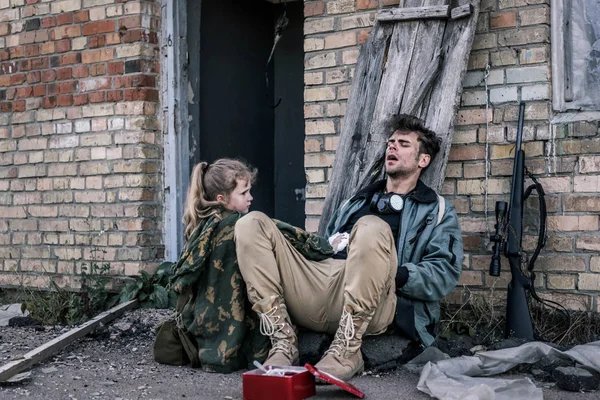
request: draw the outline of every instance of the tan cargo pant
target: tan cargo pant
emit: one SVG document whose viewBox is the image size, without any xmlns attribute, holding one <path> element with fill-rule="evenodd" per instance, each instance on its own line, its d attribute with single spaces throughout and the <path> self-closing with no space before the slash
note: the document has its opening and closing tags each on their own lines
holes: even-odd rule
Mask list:
<svg viewBox="0 0 600 400">
<path fill-rule="evenodd" d="M 235 237 L 238 261 L 242 275 L 247 285 L 249 300 L 253 304 L 264 298 L 276 295 L 283 297 L 293 323 L 313 331 L 333 333 L 337 330 L 343 306 L 348 305 L 356 312 L 375 312 L 366 333 L 372 335 L 382 333 L 393 321 L 396 303 L 395 288 L 395 278 L 397 267 L 397 253 L 389 224 L 376 216 L 367 216 L 360 218 L 353 228 L 349 239 L 347 260 L 327 259 L 319 262 L 305 259 L 284 237 L 270 218 L 263 213 L 254 211 L 248 214 L 238 221 L 235 228 Z"/>
</svg>

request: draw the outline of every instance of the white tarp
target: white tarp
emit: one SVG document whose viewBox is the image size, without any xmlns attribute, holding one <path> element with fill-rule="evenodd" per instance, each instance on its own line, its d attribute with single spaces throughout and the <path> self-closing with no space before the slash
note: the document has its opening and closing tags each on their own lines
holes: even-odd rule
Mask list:
<svg viewBox="0 0 600 400">
<path fill-rule="evenodd" d="M 507 371 L 519 364 L 528 363 L 534 363 L 547 356 L 551 355 L 556 357 L 575 361 L 582 366 L 600 373 L 600 341 L 587 344 L 576 346 L 568 351 L 562 352 L 542 342 L 529 342 L 518 347 L 492 351 L 480 352 L 473 356 L 466 356 L 433 362 L 428 362 L 423 368 L 417 388 L 421 391 L 437 399 L 452 400 L 513 400 L 518 399 L 543 400 L 542 390 L 536 387 L 529 378 L 513 379 L 487 378 Z"/>
</svg>

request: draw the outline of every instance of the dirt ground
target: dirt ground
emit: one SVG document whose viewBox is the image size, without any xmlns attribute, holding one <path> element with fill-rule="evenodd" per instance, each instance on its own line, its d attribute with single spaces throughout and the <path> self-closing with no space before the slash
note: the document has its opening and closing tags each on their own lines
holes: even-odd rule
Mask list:
<svg viewBox="0 0 600 400">
<path fill-rule="evenodd" d="M 209 399 L 242 399 L 242 387 L 241 372 L 227 375 L 206 373 L 186 367 L 176 367 L 157 364 L 152 358 L 153 328 L 170 314 L 168 310 L 138 309 L 126 313 L 123 317 L 70 345 L 58 354 L 33 367 L 29 379 L 16 384 L 0 386 L 0 398 L 7 400 L 27 398 L 51 400 L 60 399 L 107 399 L 114 400 L 137 399 L 172 399 L 176 398 Z M 366 398 L 382 400 L 391 399 L 427 399 L 431 398 L 416 389 L 418 377 L 402 369 L 390 373 L 380 374 L 367 373 L 351 382 L 365 392 Z M 0 363 L 3 364 L 66 332 L 69 328 L 55 327 L 0 327 Z M 600 398 L 598 393 L 587 394 L 564 392 L 550 386 L 544 388 L 544 399 L 585 399 Z M 355 397 L 344 393 L 334 387 L 318 385 L 316 398 L 337 399 L 350 399 Z"/>
</svg>

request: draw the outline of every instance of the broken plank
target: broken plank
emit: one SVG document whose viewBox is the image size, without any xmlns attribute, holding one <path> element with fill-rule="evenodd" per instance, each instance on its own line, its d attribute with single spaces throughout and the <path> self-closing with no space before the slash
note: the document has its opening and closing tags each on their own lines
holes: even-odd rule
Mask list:
<svg viewBox="0 0 600 400">
<path fill-rule="evenodd" d="M 407 8 L 401 8 L 387 9 L 380 11 L 377 15 L 377 20 L 382 22 L 402 21 L 420 19 L 445 19 L 449 17 L 449 5 L 439 5 L 437 6 L 411 7 Z"/>
<path fill-rule="evenodd" d="M 71 330 L 25 354 L 22 358 L 11 361 L 0 368 L 0 382 L 4 382 L 16 374 L 45 359 L 82 337 L 93 331 L 100 324 L 109 322 L 120 316 L 126 311 L 132 309 L 137 308 L 139 304 L 137 300 L 132 300 L 114 307 L 102 313 L 78 327 Z"/>
<path fill-rule="evenodd" d="M 462 6 L 456 7 L 451 10 L 451 19 L 457 19 L 462 18 L 468 16 L 472 13 L 473 9 L 473 7 L 471 4 L 467 4 Z"/>
</svg>

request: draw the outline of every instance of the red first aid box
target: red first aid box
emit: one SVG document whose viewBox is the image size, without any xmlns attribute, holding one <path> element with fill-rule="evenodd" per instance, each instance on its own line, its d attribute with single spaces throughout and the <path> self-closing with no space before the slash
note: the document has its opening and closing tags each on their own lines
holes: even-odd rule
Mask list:
<svg viewBox="0 0 600 400">
<path fill-rule="evenodd" d="M 243 400 L 299 400 L 308 398 L 316 394 L 315 382 L 315 378 L 305 367 L 266 367 L 268 368 L 285 370 L 284 376 L 272 375 L 268 375 L 258 369 L 252 370 L 242 374 L 243 392 Z"/>
</svg>

